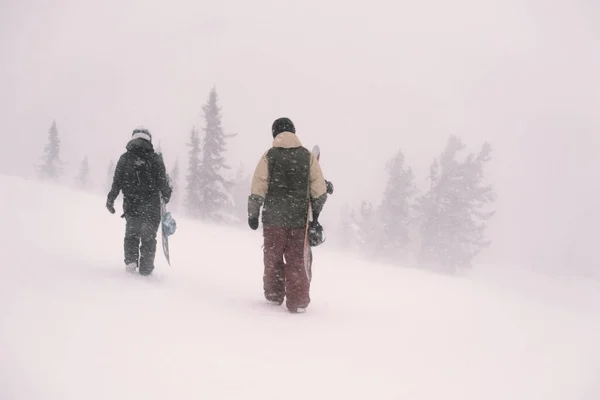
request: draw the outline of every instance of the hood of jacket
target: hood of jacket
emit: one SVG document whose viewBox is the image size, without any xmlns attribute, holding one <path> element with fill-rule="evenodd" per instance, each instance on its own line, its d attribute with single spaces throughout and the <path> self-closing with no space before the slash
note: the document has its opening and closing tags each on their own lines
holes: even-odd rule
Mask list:
<svg viewBox="0 0 600 400">
<path fill-rule="evenodd" d="M 295 133 L 285 131 L 279 134 L 274 138 L 273 143 L 273 147 L 284 148 L 295 148 L 303 146 L 301 142 Z"/>
<path fill-rule="evenodd" d="M 147 140 L 141 138 L 137 138 L 131 140 L 127 143 L 126 148 L 128 151 L 140 153 L 145 153 L 152 152 L 154 151 L 152 143 Z"/>
</svg>

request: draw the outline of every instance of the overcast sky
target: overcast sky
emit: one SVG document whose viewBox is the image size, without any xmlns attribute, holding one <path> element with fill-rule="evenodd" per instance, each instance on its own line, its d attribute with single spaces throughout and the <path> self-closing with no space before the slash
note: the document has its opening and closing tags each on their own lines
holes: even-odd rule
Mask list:
<svg viewBox="0 0 600 400">
<path fill-rule="evenodd" d="M 41 154 L 50 122 L 55 118 L 63 141 L 63 158 L 75 166 L 88 154 L 98 180 L 103 180 L 109 158 L 118 158 L 135 125 L 146 125 L 152 132 L 156 143 L 160 140 L 168 163 L 179 157 L 185 168 L 187 135 L 193 124 L 201 125 L 201 107 L 213 85 L 217 87 L 227 132 L 239 134 L 230 143 L 229 163 L 236 169 L 242 162 L 251 172 L 262 152 L 271 145 L 270 125 L 275 118 L 288 115 L 296 124 L 298 135 L 306 146 L 321 145 L 324 174 L 337 186 L 329 205 L 329 218 L 335 218 L 342 203 L 357 204 L 362 198 L 377 202 L 384 187 L 384 163 L 401 147 L 422 185 L 432 159 L 442 151 L 448 135 L 459 134 L 473 152 L 488 140 L 494 149 L 487 176 L 498 192 L 497 215 L 488 233 L 495 243 L 482 260 L 501 263 L 561 263 L 567 248 L 586 242 L 593 247 L 598 224 L 600 121 L 600 7 L 592 1 L 557 0 L 440 0 L 406 1 L 274 0 L 162 1 L 0 0 L 0 171 L 26 175 Z M 570 251 L 590 264 L 592 252 Z"/>
</svg>

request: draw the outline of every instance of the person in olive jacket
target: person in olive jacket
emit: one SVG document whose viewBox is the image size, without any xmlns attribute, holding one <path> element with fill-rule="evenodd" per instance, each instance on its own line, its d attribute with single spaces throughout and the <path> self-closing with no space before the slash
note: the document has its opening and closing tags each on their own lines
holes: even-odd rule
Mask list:
<svg viewBox="0 0 600 400">
<path fill-rule="evenodd" d="M 256 230 L 259 225 L 261 206 L 264 243 L 264 263 L 263 286 L 265 299 L 274 304 L 283 304 L 285 298 L 288 310 L 293 313 L 305 311 L 310 302 L 310 268 L 305 251 L 305 242 L 308 213 L 312 212 L 313 220 L 318 222 L 318 217 L 327 199 L 327 186 L 317 158 L 302 144 L 297 136 L 294 124 L 287 118 L 279 118 L 272 124 L 273 145 L 260 159 L 254 172 L 248 204 L 248 222 L 251 229 Z"/>
</svg>

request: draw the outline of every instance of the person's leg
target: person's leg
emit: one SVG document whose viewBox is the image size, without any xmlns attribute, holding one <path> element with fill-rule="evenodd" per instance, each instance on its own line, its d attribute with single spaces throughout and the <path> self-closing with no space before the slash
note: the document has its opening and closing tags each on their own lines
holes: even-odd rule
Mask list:
<svg viewBox="0 0 600 400">
<path fill-rule="evenodd" d="M 157 240 L 156 241 L 157 232 L 160 226 L 160 219 L 145 220 L 141 225 L 141 242 L 139 272 L 143 275 L 148 275 L 152 273 L 154 266 L 155 257 Z"/>
<path fill-rule="evenodd" d="M 135 272 L 138 265 L 141 234 L 141 221 L 136 217 L 126 217 L 126 225 L 124 241 L 124 261 L 128 272 Z"/>
<path fill-rule="evenodd" d="M 273 226 L 263 226 L 264 245 L 263 249 L 264 263 L 263 283 L 264 295 L 268 301 L 278 304 L 282 304 L 285 296 L 285 286 L 284 263 L 283 256 L 285 244 L 285 230 L 281 228 Z"/>
<path fill-rule="evenodd" d="M 287 298 L 286 305 L 289 311 L 294 312 L 307 308 L 310 302 L 310 268 L 305 262 L 304 255 L 305 233 L 305 229 L 302 228 L 298 229 L 292 229 L 288 231 L 287 242 L 285 248 L 286 270 L 285 268 L 286 290 L 286 296 Z"/>
</svg>

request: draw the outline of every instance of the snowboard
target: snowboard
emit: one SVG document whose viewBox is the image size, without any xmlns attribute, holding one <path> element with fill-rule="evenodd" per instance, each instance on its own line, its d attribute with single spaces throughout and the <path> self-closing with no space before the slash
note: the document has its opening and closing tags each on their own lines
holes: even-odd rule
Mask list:
<svg viewBox="0 0 600 400">
<path fill-rule="evenodd" d="M 303 256 L 305 272 L 310 283 L 312 277 L 311 264 L 312 254 L 309 243 L 309 239 L 308 235 L 310 222 L 312 222 L 312 216 L 310 200 L 310 178 L 307 193 L 309 201 L 308 206 L 308 210 L 305 231 L 304 245 Z M 312 150 L 312 154 L 316 157 L 318 162 L 320 159 L 320 147 L 317 145 L 315 145 Z M 310 175 L 310 169 L 309 172 Z"/>
<path fill-rule="evenodd" d="M 169 244 L 168 240 L 167 227 L 165 224 L 165 217 L 167 214 L 167 207 L 161 196 L 161 237 L 163 252 L 168 264 L 171 265 L 170 261 Z"/>
<path fill-rule="evenodd" d="M 174 233 L 176 229 L 176 222 L 171 215 L 167 210 L 166 204 L 160 195 L 160 217 L 161 221 L 160 225 L 161 229 L 161 239 L 163 251 L 168 264 L 171 265 L 170 258 L 169 244 L 168 237 Z M 167 174 L 166 176 L 170 189 L 173 190 L 173 183 L 170 176 Z M 160 158 L 162 163 L 164 164 L 164 158 L 162 152 L 158 151 L 156 153 Z"/>
</svg>

